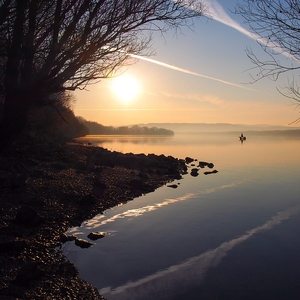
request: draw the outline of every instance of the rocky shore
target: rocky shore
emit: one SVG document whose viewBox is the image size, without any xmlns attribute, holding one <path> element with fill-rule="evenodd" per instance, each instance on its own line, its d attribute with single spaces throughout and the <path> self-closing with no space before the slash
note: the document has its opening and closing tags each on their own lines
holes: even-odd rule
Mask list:
<svg viewBox="0 0 300 300">
<path fill-rule="evenodd" d="M 52 143 L 41 144 L 31 143 L 16 145 L 0 154 L 0 267 L 1 271 L 0 290 L 0 299 L 104 299 L 93 286 L 77 277 L 78 273 L 74 265 L 65 258 L 58 249 L 65 238 L 64 232 L 70 227 L 79 225 L 85 220 L 114 206 L 131 200 L 139 196 L 153 191 L 159 187 L 175 179 L 179 179 L 187 170 L 186 161 L 171 157 L 141 154 L 137 155 L 113 152 L 97 147 L 89 147 L 73 143 L 62 144 Z"/>
</svg>

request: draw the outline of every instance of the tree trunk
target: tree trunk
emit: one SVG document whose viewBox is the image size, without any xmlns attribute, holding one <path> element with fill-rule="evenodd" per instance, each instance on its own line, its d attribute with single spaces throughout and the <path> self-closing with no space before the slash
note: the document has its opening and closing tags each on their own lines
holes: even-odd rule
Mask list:
<svg viewBox="0 0 300 300">
<path fill-rule="evenodd" d="M 29 110 L 31 106 L 28 97 L 16 90 L 11 90 L 10 92 L 6 91 L 4 105 L 3 103 L 2 117 L 0 121 L 0 142 L 3 147 L 9 146 L 23 131 L 27 124 L 28 118 L 27 120 Z"/>
</svg>

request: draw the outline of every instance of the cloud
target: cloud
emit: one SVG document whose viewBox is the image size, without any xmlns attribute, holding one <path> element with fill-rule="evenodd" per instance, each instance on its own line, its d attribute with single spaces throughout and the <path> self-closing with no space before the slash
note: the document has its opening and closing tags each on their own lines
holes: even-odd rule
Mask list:
<svg viewBox="0 0 300 300">
<path fill-rule="evenodd" d="M 221 245 L 214 249 L 209 250 L 197 256 L 189 258 L 189 259 L 183 262 L 156 273 L 133 282 L 129 282 L 114 289 L 107 287 L 100 290 L 100 294 L 111 300 L 118 299 L 126 300 L 127 299 L 133 300 L 138 299 L 154 299 L 156 294 L 157 295 L 163 294 L 166 299 L 171 298 L 178 294 L 186 292 L 193 288 L 198 287 L 204 279 L 208 271 L 212 268 L 216 267 L 228 253 L 232 249 L 236 246 L 245 241 L 254 235 L 263 231 L 270 230 L 275 226 L 281 224 L 281 222 L 288 219 L 293 215 L 299 212 L 300 206 L 295 206 L 287 209 L 287 210 L 279 212 L 269 220 L 262 225 L 248 231 L 243 235 L 221 244 Z"/>
</svg>

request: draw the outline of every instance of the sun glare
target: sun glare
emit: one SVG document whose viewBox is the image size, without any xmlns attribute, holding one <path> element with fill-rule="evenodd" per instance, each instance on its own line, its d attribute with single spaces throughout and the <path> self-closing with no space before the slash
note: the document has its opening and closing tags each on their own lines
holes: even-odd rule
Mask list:
<svg viewBox="0 0 300 300">
<path fill-rule="evenodd" d="M 112 81 L 112 88 L 115 94 L 121 99 L 125 102 L 127 102 L 131 100 L 136 96 L 139 91 L 139 87 L 138 84 L 134 78 L 127 76 L 121 76 L 114 78 Z"/>
</svg>

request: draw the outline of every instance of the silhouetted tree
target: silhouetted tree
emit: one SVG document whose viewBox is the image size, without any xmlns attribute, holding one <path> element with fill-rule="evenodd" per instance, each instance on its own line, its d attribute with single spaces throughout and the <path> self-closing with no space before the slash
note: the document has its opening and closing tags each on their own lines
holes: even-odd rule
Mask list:
<svg viewBox="0 0 300 300">
<path fill-rule="evenodd" d="M 300 70 L 300 2 L 293 0 L 261 0 L 257 1 L 249 0 L 242 0 L 237 6 L 236 12 L 242 16 L 249 25 L 252 31 L 263 49 L 269 56 L 269 60 L 261 60 L 255 55 L 251 49 L 247 49 L 247 54 L 251 61 L 255 66 L 255 75 L 251 77 L 256 81 L 266 77 L 277 80 L 280 74 L 291 72 Z M 293 78 L 289 82 L 284 93 L 279 90 L 283 95 L 300 103 L 300 92 L 298 83 Z M 292 60 L 278 59 L 278 54 L 284 54 Z"/>
<path fill-rule="evenodd" d="M 192 18 L 200 15 L 203 7 L 199 1 L 189 0 L 179 0 L 175 1 L 167 0 L 0 0 L 0 66 L 1 118 L 0 129 L 2 137 L 10 138 L 21 132 L 27 121 L 27 112 L 33 107 L 54 106 L 58 98 L 57 95 L 61 92 L 83 88 L 91 81 L 112 76 L 119 67 L 125 64 L 132 63 L 132 58 L 127 54 L 146 55 L 151 41 L 151 32 L 156 31 L 163 32 L 171 28 L 177 29 L 183 26 L 190 25 Z"/>
<path fill-rule="evenodd" d="M 62 94 L 57 102 L 55 106 L 51 106 L 37 107 L 30 109 L 28 113 L 28 119 L 29 121 L 26 128 L 26 138 L 33 138 L 39 141 L 56 141 L 60 142 L 64 140 L 69 140 L 76 137 L 84 136 L 90 133 L 86 126 L 76 118 L 71 108 L 72 101 L 72 97 L 67 94 Z"/>
</svg>

